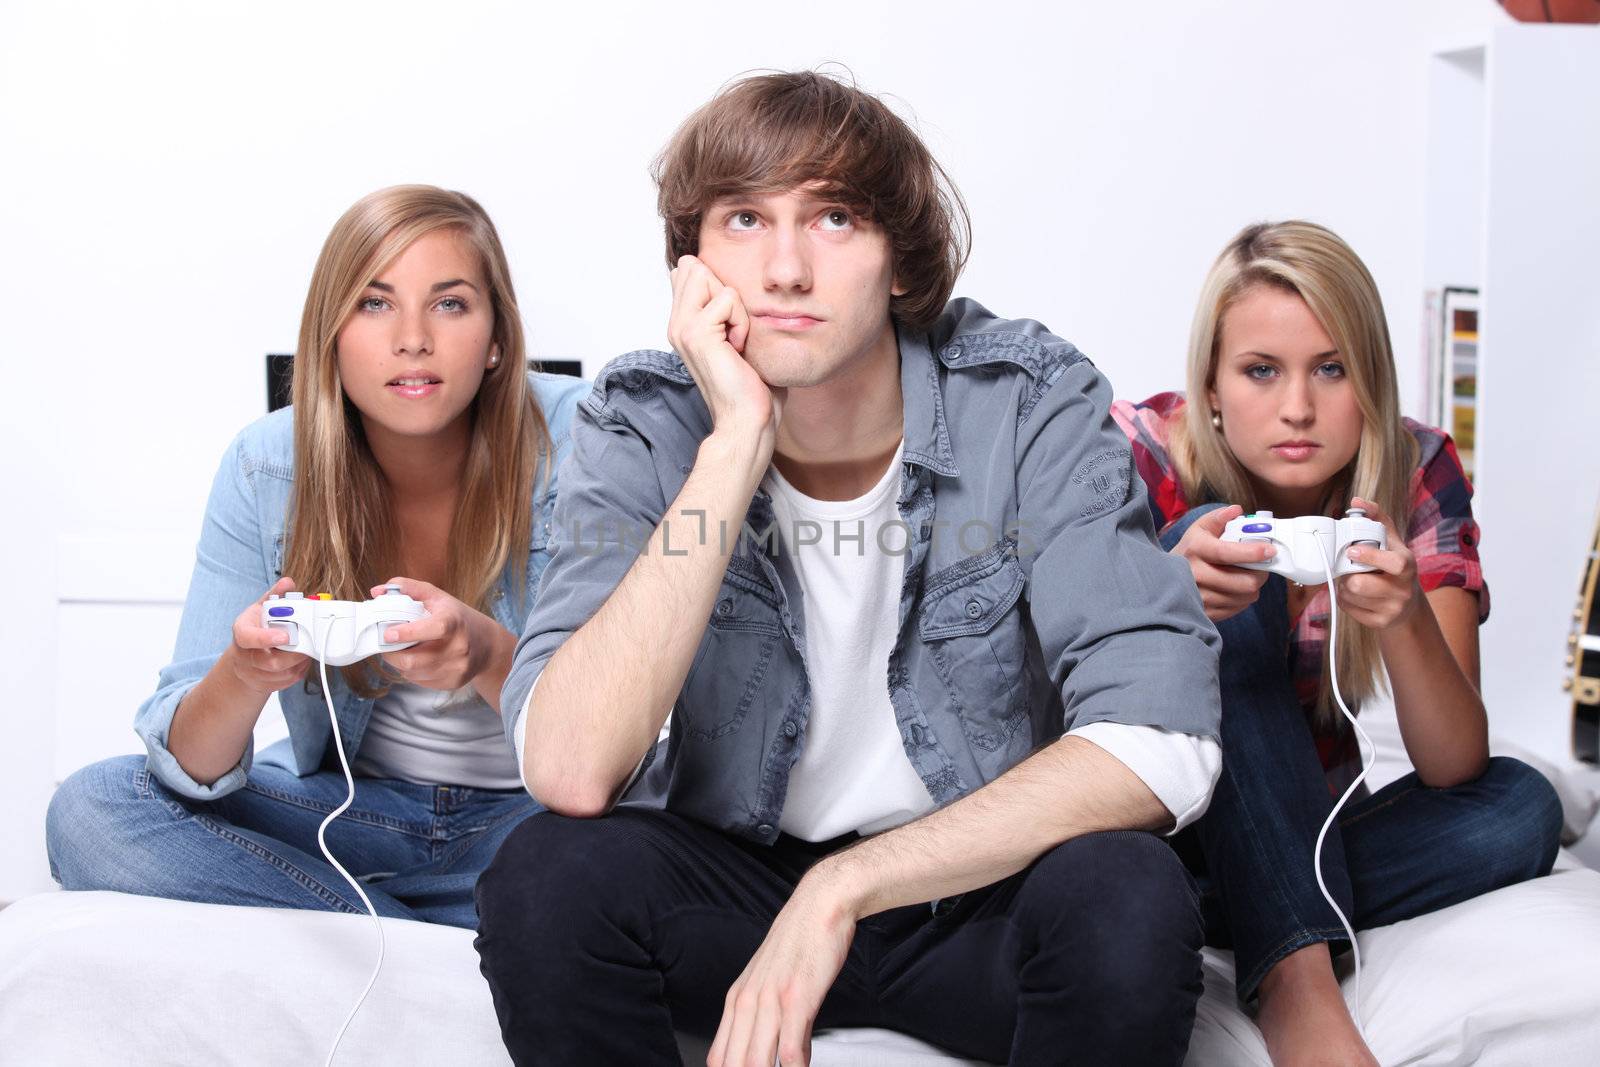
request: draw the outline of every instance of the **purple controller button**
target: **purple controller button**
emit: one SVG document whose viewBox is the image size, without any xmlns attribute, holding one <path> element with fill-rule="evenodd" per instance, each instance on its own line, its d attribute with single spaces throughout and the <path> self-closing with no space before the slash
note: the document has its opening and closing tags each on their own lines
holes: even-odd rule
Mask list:
<svg viewBox="0 0 1600 1067">
<path fill-rule="evenodd" d="M 1268 523 L 1254 523 L 1245 525 L 1242 529 L 1242 533 L 1264 533 L 1269 532 L 1273 529 L 1272 524 Z"/>
<path fill-rule="evenodd" d="M 296 610 L 292 607 L 283 606 L 285 607 L 271 607 L 268 611 L 269 616 L 278 618 L 292 616 Z"/>
</svg>

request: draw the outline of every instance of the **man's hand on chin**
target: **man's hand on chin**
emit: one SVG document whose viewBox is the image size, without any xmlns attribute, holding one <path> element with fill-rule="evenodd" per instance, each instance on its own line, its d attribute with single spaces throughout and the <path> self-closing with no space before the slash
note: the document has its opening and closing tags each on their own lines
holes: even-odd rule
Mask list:
<svg viewBox="0 0 1600 1067">
<path fill-rule="evenodd" d="M 857 919 L 856 909 L 830 863 L 825 859 L 801 880 L 790 899 L 776 917 L 764 941 L 726 995 L 723 1015 L 708 1057 L 708 1067 L 772 1067 L 775 1060 L 784 1067 L 809 1064 L 812 1028 L 824 998 L 842 969 L 854 935 Z"/>
</svg>

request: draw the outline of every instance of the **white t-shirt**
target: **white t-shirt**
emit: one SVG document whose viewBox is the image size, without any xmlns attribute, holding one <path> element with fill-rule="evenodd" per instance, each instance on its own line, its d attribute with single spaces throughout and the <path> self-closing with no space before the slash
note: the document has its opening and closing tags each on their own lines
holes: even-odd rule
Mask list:
<svg viewBox="0 0 1600 1067">
<path fill-rule="evenodd" d="M 362 777 L 388 778 L 430 785 L 442 784 L 501 790 L 523 788 L 517 755 L 506 740 L 500 715 L 469 685 L 453 691 L 432 690 L 399 681 L 376 701 L 351 770 Z"/>
<path fill-rule="evenodd" d="M 904 557 L 880 550 L 878 532 L 900 518 L 897 505 L 901 468 L 900 450 L 876 485 L 855 500 L 823 501 L 804 495 L 772 467 L 764 480 L 784 546 L 793 561 L 806 621 L 805 658 L 812 697 L 800 755 L 792 768 L 779 825 L 783 832 L 807 841 L 825 841 L 851 831 L 869 835 L 926 815 L 935 805 L 905 751 L 888 689 L 888 664 L 897 639 L 899 601 L 904 580 Z"/>
</svg>

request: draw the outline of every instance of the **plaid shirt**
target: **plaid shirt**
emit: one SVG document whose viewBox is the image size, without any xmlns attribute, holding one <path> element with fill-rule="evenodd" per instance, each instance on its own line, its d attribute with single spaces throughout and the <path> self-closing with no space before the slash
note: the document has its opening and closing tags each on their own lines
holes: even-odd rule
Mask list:
<svg viewBox="0 0 1600 1067">
<path fill-rule="evenodd" d="M 1415 557 L 1420 586 L 1426 592 L 1450 585 L 1477 593 L 1480 624 L 1488 617 L 1490 602 L 1478 555 L 1480 532 L 1471 511 L 1472 490 L 1449 434 L 1406 418 L 1403 422 L 1419 443 L 1419 465 L 1412 475 L 1407 543 Z M 1355 733 L 1346 728 L 1342 716 L 1330 728 L 1315 727 L 1315 713 L 1325 657 L 1330 600 L 1325 586 L 1315 593 L 1293 625 L 1287 663 L 1298 696 L 1313 730 L 1331 791 L 1341 793 L 1361 770 L 1359 749 Z M 1149 505 L 1157 527 L 1163 529 L 1191 508 L 1167 451 L 1169 421 L 1183 411 L 1185 400 L 1182 393 L 1168 391 L 1137 404 L 1120 399 L 1112 405 L 1112 416 L 1132 443 L 1135 466 L 1147 488 Z"/>
</svg>

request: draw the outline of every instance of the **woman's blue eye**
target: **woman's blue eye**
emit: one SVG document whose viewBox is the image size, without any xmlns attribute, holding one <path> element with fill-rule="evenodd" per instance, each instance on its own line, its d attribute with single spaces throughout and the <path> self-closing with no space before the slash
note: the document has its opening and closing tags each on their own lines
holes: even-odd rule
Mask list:
<svg viewBox="0 0 1600 1067">
<path fill-rule="evenodd" d="M 1247 368 L 1245 372 L 1247 376 L 1255 380 L 1261 381 L 1276 373 L 1276 370 L 1270 365 L 1262 363 L 1253 365 Z"/>
<path fill-rule="evenodd" d="M 368 296 L 360 299 L 358 302 L 358 310 L 367 311 L 373 311 L 382 310 L 382 306 L 386 303 L 381 297 Z"/>
<path fill-rule="evenodd" d="M 1342 364 L 1335 362 L 1331 362 L 1320 365 L 1317 369 L 1317 373 L 1324 377 L 1336 379 L 1344 377 L 1345 370 Z"/>
<path fill-rule="evenodd" d="M 441 309 L 452 312 L 462 312 L 468 309 L 464 300 L 455 296 L 449 296 L 442 299 L 438 305 Z"/>
</svg>

